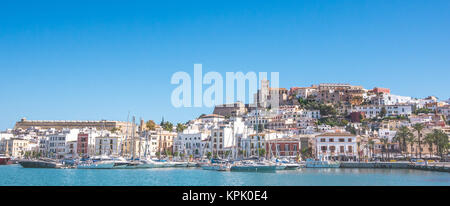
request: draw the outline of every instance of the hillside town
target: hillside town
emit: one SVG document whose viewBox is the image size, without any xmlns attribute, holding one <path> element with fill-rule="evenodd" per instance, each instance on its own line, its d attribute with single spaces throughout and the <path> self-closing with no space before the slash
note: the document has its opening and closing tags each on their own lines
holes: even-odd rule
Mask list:
<svg viewBox="0 0 450 206">
<path fill-rule="evenodd" d="M 203 114 L 191 121 L 180 123 L 172 123 L 163 119 L 159 121 L 130 118 L 128 122 L 112 121 L 51 121 L 20 119 L 13 128 L 0 132 L 0 154 L 15 159 L 34 159 L 38 158 L 65 159 L 84 159 L 96 156 L 124 157 L 130 159 L 149 157 L 159 159 L 194 161 L 204 159 L 247 159 L 255 157 L 269 159 L 275 158 L 302 161 L 312 158 L 344 162 L 396 161 L 411 161 L 418 159 L 441 161 L 448 161 L 450 126 L 450 100 L 441 100 L 433 96 L 417 98 L 392 94 L 389 88 L 377 88 L 369 89 L 348 84 L 319 84 L 308 87 L 270 88 L 268 80 L 263 80 L 261 87 L 254 96 L 258 100 L 256 104 L 245 104 L 241 102 L 216 106 L 211 114 Z"/>
</svg>

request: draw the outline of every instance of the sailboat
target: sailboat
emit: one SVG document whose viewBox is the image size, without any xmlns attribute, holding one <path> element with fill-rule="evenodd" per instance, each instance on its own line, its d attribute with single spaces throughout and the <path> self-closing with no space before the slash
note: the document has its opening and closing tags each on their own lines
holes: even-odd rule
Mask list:
<svg viewBox="0 0 450 206">
<path fill-rule="evenodd" d="M 107 156 L 96 156 L 98 157 L 93 157 L 92 159 L 82 162 L 77 165 L 77 169 L 113 169 L 115 165 L 115 160 Z"/>
<path fill-rule="evenodd" d="M 230 171 L 243 172 L 272 172 L 276 171 L 277 167 L 276 165 L 263 162 L 260 161 L 260 151 L 259 149 L 260 139 L 258 135 L 259 133 L 258 108 L 258 104 L 257 102 L 256 113 L 256 125 L 257 147 L 257 151 L 258 157 L 256 162 L 252 161 L 242 161 L 237 163 L 232 166 L 231 165 Z"/>
</svg>

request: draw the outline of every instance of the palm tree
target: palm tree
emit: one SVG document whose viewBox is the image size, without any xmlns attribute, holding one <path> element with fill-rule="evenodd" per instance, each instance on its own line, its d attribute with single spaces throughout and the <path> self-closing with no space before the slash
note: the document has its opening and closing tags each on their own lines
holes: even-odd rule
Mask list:
<svg viewBox="0 0 450 206">
<path fill-rule="evenodd" d="M 448 150 L 449 146 L 448 135 L 441 130 L 435 129 L 434 129 L 432 133 L 432 134 L 434 137 L 435 144 L 437 148 L 437 155 L 441 156 L 441 158 L 443 158 L 443 154 Z"/>
<path fill-rule="evenodd" d="M 418 135 L 418 139 L 417 142 L 418 140 L 419 150 L 418 148 L 419 152 L 419 158 L 422 158 L 421 154 L 422 150 L 422 149 L 421 145 L 422 141 L 421 139 L 422 135 L 421 133 L 424 128 L 424 125 L 420 123 L 418 123 L 412 126 L 415 131 L 417 131 Z M 416 152 L 417 154 L 417 149 Z"/>
<path fill-rule="evenodd" d="M 412 134 L 408 135 L 409 136 L 405 139 L 408 144 L 409 142 L 411 149 L 410 158 L 411 160 L 412 156 L 413 152 L 412 152 L 415 141 L 415 136 L 411 133 Z"/>
<path fill-rule="evenodd" d="M 178 123 L 176 127 L 176 131 L 179 133 L 183 132 L 186 128 L 186 126 L 180 123 Z"/>
<path fill-rule="evenodd" d="M 368 145 L 369 143 L 369 147 L 370 155 L 369 160 L 372 156 L 373 157 L 374 150 L 374 146 L 375 142 L 373 140 L 369 140 Z"/>
<path fill-rule="evenodd" d="M 412 134 L 409 128 L 405 126 L 401 126 L 403 127 L 400 127 L 396 134 L 394 138 L 396 140 L 393 140 L 399 143 L 401 152 L 405 151 L 407 146 L 406 139 Z"/>
<path fill-rule="evenodd" d="M 361 142 L 358 141 L 357 144 L 358 157 L 358 161 L 360 161 L 361 157 L 360 152 L 360 148 Z"/>
<path fill-rule="evenodd" d="M 429 146 L 430 153 L 430 157 L 432 156 L 433 152 L 433 145 L 435 141 L 435 137 L 433 133 L 428 133 L 425 137 L 425 141 Z"/>
<path fill-rule="evenodd" d="M 385 159 L 387 159 L 383 157 L 384 153 L 384 150 L 385 152 L 388 146 L 388 138 L 381 138 L 380 140 L 383 145 L 382 152 L 382 157 L 385 162 Z"/>
</svg>

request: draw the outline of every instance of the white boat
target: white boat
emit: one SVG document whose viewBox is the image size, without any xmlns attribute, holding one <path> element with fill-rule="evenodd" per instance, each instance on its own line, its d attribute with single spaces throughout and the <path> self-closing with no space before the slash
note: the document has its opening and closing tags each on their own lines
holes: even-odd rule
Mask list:
<svg viewBox="0 0 450 206">
<path fill-rule="evenodd" d="M 276 171 L 277 167 L 275 164 L 258 163 L 248 162 L 242 162 L 231 166 L 230 170 L 233 171 L 237 171 L 256 172 L 271 172 Z"/>
<path fill-rule="evenodd" d="M 90 160 L 79 163 L 76 168 L 79 169 L 113 169 L 115 165 L 115 162 L 112 158 L 108 157 L 95 157 Z"/>
<path fill-rule="evenodd" d="M 318 160 L 308 159 L 306 162 L 306 167 L 309 168 L 338 168 L 340 167 L 340 163 L 338 162 L 334 162 L 326 160 Z"/>
<path fill-rule="evenodd" d="M 287 166 L 283 164 L 277 164 L 276 166 L 276 170 L 285 170 Z"/>
<path fill-rule="evenodd" d="M 204 165 L 203 164 L 202 169 L 206 170 L 221 171 L 230 171 L 231 167 L 230 165 L 226 164 L 207 164 L 209 165 Z"/>
<path fill-rule="evenodd" d="M 125 159 L 126 158 L 120 157 L 119 158 L 115 158 L 114 161 L 114 169 L 126 169 L 130 162 Z"/>
<path fill-rule="evenodd" d="M 140 160 L 139 164 L 135 167 L 138 168 L 161 168 L 166 167 L 164 162 L 159 162 L 151 160 Z"/>
<path fill-rule="evenodd" d="M 188 166 L 188 162 L 173 162 L 172 161 L 173 167 L 187 167 Z"/>
<path fill-rule="evenodd" d="M 302 167 L 301 164 L 291 163 L 286 163 L 283 165 L 287 166 L 285 168 L 285 170 L 296 170 Z"/>
</svg>

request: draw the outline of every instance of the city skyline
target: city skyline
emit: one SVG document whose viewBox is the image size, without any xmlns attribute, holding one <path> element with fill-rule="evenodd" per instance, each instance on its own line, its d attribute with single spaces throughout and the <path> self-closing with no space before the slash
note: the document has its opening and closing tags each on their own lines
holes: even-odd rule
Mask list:
<svg viewBox="0 0 450 206">
<path fill-rule="evenodd" d="M 13 1 L 6 1 L 0 9 L 0 70 L 3 78 L 0 82 L 0 91 L 3 97 L 0 103 L 0 130 L 13 127 L 15 122 L 21 118 L 49 120 L 98 120 L 102 119 L 126 121 L 128 112 L 135 116 L 160 121 L 162 117 L 171 122 L 185 122 L 204 113 L 211 113 L 214 108 L 174 108 L 170 102 L 171 92 L 177 85 L 170 85 L 170 78 L 176 71 L 184 71 L 192 74 L 194 64 L 202 63 L 204 72 L 216 71 L 223 75 L 227 72 L 280 72 L 280 87 L 288 88 L 323 83 L 348 83 L 370 89 L 377 87 L 390 88 L 393 94 L 422 98 L 432 95 L 444 100 L 450 97 L 446 89 L 450 87 L 449 74 L 450 22 L 450 1 L 436 1 L 430 4 L 425 1 L 392 1 L 388 4 L 372 1 L 288 1 L 278 2 L 258 1 L 258 3 L 233 1 L 225 3 L 201 1 L 191 2 L 153 3 L 137 1 L 126 5 L 107 1 L 88 2 L 56 2 L 52 1 L 30 2 L 25 6 Z"/>
</svg>

